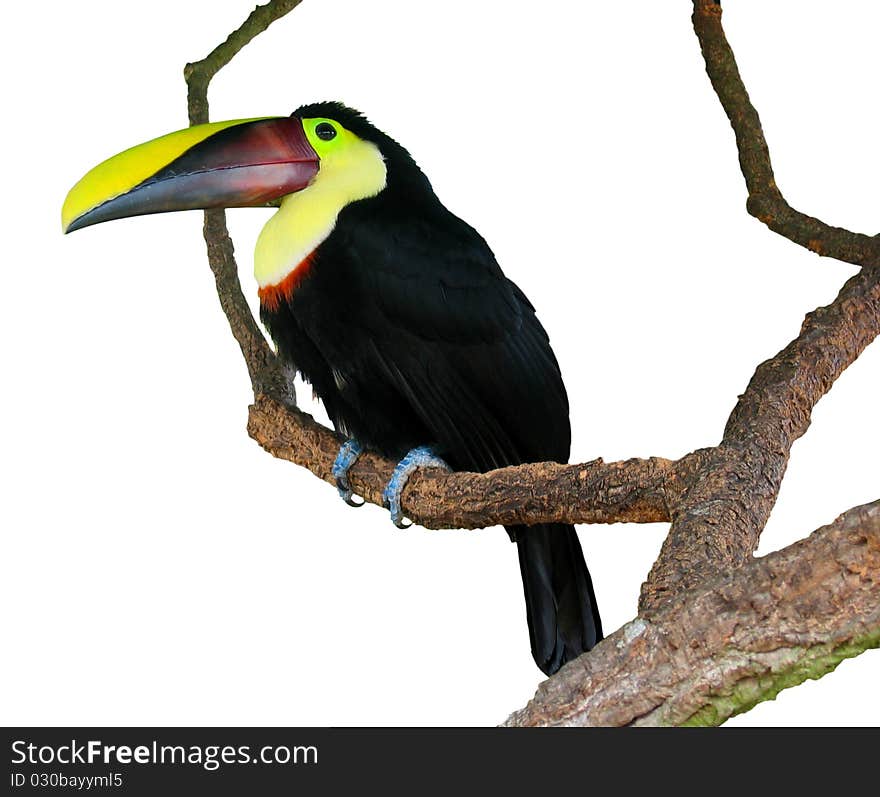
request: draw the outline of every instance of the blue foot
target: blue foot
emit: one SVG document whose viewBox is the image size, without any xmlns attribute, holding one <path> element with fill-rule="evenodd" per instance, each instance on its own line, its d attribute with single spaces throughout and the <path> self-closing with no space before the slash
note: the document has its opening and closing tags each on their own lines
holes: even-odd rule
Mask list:
<svg viewBox="0 0 880 797">
<path fill-rule="evenodd" d="M 420 467 L 437 467 L 450 470 L 449 466 L 440 458 L 435 455 L 430 447 L 422 446 L 410 450 L 394 469 L 392 476 L 383 492 L 383 503 L 390 511 L 392 521 L 396 527 L 403 529 L 413 525 L 404 522 L 401 506 L 401 498 L 402 492 L 411 474 Z"/>
<path fill-rule="evenodd" d="M 356 462 L 362 451 L 360 444 L 354 439 L 348 439 L 341 447 L 332 467 L 332 474 L 336 481 L 337 488 L 340 496 L 350 507 L 361 507 L 365 501 L 355 501 L 348 477 L 349 470 Z"/>
</svg>

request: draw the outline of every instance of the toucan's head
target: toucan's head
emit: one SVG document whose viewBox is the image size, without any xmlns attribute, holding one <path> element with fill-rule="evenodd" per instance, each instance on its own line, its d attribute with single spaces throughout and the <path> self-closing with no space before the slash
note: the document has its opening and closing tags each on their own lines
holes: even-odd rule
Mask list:
<svg viewBox="0 0 880 797">
<path fill-rule="evenodd" d="M 270 117 L 205 124 L 172 133 L 124 151 L 93 168 L 69 192 L 62 210 L 62 230 L 69 232 L 102 222 L 137 215 L 192 209 L 280 206 L 280 211 L 266 225 L 257 244 L 254 272 L 261 287 L 279 283 L 333 231 L 339 212 L 348 204 L 373 197 L 393 186 L 406 191 L 431 191 L 428 183 L 405 149 L 366 120 L 361 114 L 335 101 L 302 106 L 289 117 Z"/>
</svg>

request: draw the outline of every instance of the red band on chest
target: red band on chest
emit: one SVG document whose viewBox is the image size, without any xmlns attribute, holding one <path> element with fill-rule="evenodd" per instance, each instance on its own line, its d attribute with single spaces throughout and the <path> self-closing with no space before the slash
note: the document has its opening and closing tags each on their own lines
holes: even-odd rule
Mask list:
<svg viewBox="0 0 880 797">
<path fill-rule="evenodd" d="M 314 253 L 311 253 L 282 280 L 278 284 L 259 287 L 258 294 L 261 306 L 271 312 L 277 312 L 283 301 L 288 302 L 303 279 L 308 273 L 313 265 Z"/>
</svg>

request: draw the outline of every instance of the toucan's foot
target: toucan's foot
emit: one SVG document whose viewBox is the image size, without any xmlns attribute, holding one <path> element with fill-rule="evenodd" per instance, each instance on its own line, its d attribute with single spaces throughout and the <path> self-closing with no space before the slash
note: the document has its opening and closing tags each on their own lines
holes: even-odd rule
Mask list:
<svg viewBox="0 0 880 797">
<path fill-rule="evenodd" d="M 341 447 L 334 462 L 332 469 L 332 474 L 336 481 L 337 488 L 340 496 L 350 507 L 361 507 L 365 501 L 355 501 L 348 477 L 349 470 L 355 463 L 362 452 L 360 444 L 354 439 L 348 439 Z"/>
<path fill-rule="evenodd" d="M 401 506 L 401 494 L 412 473 L 420 467 L 437 467 L 450 470 L 446 462 L 435 455 L 430 447 L 422 446 L 410 450 L 395 468 L 391 478 L 383 492 L 383 503 L 390 511 L 392 522 L 400 529 L 408 528 L 411 524 L 404 522 Z"/>
</svg>

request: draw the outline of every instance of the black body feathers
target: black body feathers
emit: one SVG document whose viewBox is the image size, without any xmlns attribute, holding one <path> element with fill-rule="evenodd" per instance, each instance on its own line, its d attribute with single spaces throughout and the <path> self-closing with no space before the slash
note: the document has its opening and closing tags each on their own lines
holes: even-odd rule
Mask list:
<svg viewBox="0 0 880 797">
<path fill-rule="evenodd" d="M 415 446 L 430 445 L 455 469 L 480 471 L 530 461 L 568 461 L 570 441 L 567 395 L 547 335 L 523 293 L 504 276 L 486 242 L 474 229 L 448 211 L 434 195 L 429 182 L 405 150 L 355 112 L 336 103 L 320 103 L 298 109 L 297 117 L 331 117 L 360 137 L 376 144 L 387 162 L 387 185 L 377 196 L 348 204 L 339 214 L 334 230 L 312 255 L 309 270 L 289 300 L 274 310 L 262 309 L 262 318 L 281 351 L 314 387 L 339 431 L 395 459 Z M 573 526 L 509 527 L 508 531 L 518 544 L 533 654 L 540 668 L 548 674 L 596 643 L 602 634 L 589 576 Z"/>
</svg>

